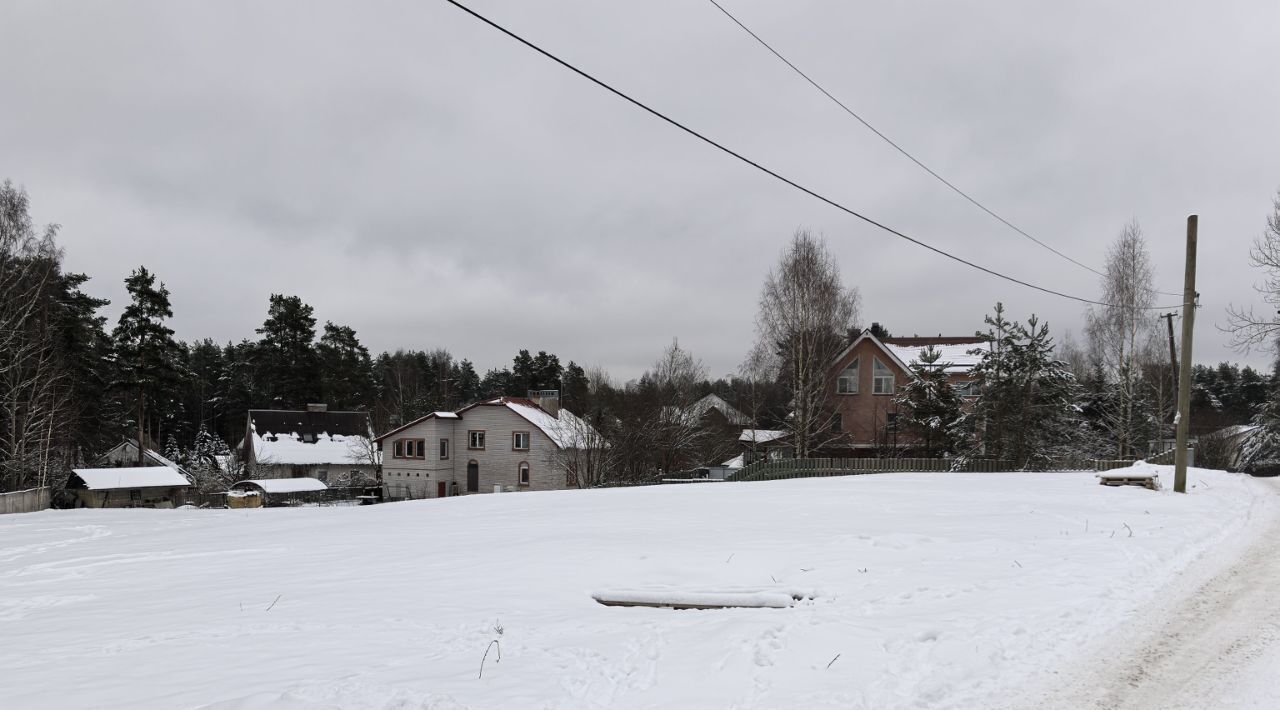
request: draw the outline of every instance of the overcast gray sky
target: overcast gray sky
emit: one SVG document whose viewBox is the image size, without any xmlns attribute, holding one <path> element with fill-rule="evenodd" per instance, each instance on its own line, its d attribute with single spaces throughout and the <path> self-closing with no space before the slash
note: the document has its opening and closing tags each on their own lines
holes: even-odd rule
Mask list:
<svg viewBox="0 0 1280 710">
<path fill-rule="evenodd" d="M 300 295 L 324 319 L 353 326 L 371 350 L 444 347 L 484 368 L 507 364 L 517 349 L 546 350 L 632 378 L 676 336 L 718 375 L 733 371 L 751 342 L 760 283 L 797 226 L 824 234 L 848 284 L 862 291 L 864 322 L 880 321 L 896 334 L 971 334 L 997 299 L 1019 320 L 1035 311 L 1057 331 L 1080 331 L 1081 307 L 976 273 L 878 231 L 736 162 L 548 62 L 443 2 L 4 2 L 0 30 L 0 173 L 29 189 L 37 221 L 60 223 L 70 268 L 91 274 L 90 292 L 112 299 L 112 323 L 124 296 L 122 281 L 140 263 L 158 273 L 172 291 L 175 330 L 182 339 L 253 337 L 272 291 Z M 1216 328 L 1228 303 L 1254 302 L 1247 247 L 1261 233 L 1280 180 L 1280 2 L 771 2 L 725 0 L 725 6 L 872 123 L 1022 228 L 1081 261 L 1101 267 L 1106 247 L 1128 220 L 1139 220 L 1148 237 L 1162 290 L 1181 290 L 1185 216 L 1200 214 L 1200 292 L 1196 361 L 1235 359 L 1266 365 L 1267 354 L 1234 355 Z M 920 171 L 800 80 L 704 0 L 509 2 L 475 0 L 473 7 L 555 53 L 803 184 L 942 248 L 1048 287 L 1095 297 L 1098 278 L 1020 238 Z"/>
</svg>

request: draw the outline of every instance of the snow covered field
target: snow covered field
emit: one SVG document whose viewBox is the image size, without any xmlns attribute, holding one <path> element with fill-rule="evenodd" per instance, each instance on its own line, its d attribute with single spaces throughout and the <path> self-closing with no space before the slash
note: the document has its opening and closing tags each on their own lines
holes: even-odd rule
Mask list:
<svg viewBox="0 0 1280 710">
<path fill-rule="evenodd" d="M 365 507 L 218 511 L 83 510 L 0 516 L 0 705 L 6 708 L 990 708 L 1022 687 L 1049 682 L 1055 670 L 1088 653 L 1159 594 L 1162 585 L 1198 558 L 1228 557 L 1277 516 L 1275 498 L 1257 480 L 1193 469 L 1191 495 L 1098 486 L 1092 474 L 896 474 L 827 479 L 476 496 Z M 640 594 L 724 593 L 813 596 L 790 607 L 696 611 L 601 606 L 590 595 L 605 589 Z"/>
</svg>

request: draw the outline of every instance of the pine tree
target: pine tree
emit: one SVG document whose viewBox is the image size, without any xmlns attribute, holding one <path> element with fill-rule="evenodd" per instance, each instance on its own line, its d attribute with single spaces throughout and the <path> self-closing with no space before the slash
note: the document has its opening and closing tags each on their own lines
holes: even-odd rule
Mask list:
<svg viewBox="0 0 1280 710">
<path fill-rule="evenodd" d="M 177 358 L 179 350 L 172 331 L 163 322 L 173 316 L 169 300 L 169 292 L 162 282 L 157 288 L 155 276 L 144 267 L 138 267 L 125 282 L 131 301 L 124 310 L 113 333 L 120 384 L 134 393 L 139 465 L 143 464 L 144 449 L 146 445 L 147 402 L 160 390 L 175 381 L 179 373 Z"/>
<path fill-rule="evenodd" d="M 271 294 L 267 320 L 255 331 L 262 336 L 255 353 L 258 365 L 258 378 L 261 388 L 275 406 L 286 408 L 300 407 L 320 400 L 320 360 L 314 346 L 316 321 L 313 308 L 296 296 Z"/>
<path fill-rule="evenodd" d="M 454 399 L 449 408 L 454 408 L 472 403 L 480 397 L 481 384 L 480 377 L 476 372 L 472 363 L 468 359 L 464 359 L 456 365 L 452 375 L 455 384 Z"/>
<path fill-rule="evenodd" d="M 361 344 L 352 328 L 326 322 L 318 348 L 323 398 L 334 409 L 364 409 L 368 407 L 374 390 L 371 361 L 368 350 Z"/>
<path fill-rule="evenodd" d="M 948 364 L 938 362 L 941 354 L 933 346 L 921 351 L 917 361 L 911 364 L 912 377 L 895 398 L 895 403 L 904 410 L 903 423 L 907 431 L 921 441 L 926 455 L 930 457 L 955 453 L 955 426 L 963 415 L 960 398 L 953 386 L 949 383 L 946 371 Z"/>
<path fill-rule="evenodd" d="M 588 411 L 589 385 L 587 377 L 583 368 L 571 360 L 565 368 L 560 380 L 561 400 L 565 407 L 579 413 L 584 413 Z"/>
<path fill-rule="evenodd" d="M 982 383 L 982 390 L 971 414 L 965 418 L 971 425 L 971 455 L 983 452 L 992 458 L 1008 460 L 1019 470 L 1038 470 L 1047 465 L 1054 457 L 1072 453 L 1082 428 L 1079 413 L 1080 388 L 1068 365 L 1054 358 L 1052 341 L 1047 324 L 1041 324 L 1033 314 L 1025 325 L 1005 320 L 1003 306 L 997 303 L 994 317 L 988 316 L 985 321 L 991 328 L 984 336 L 990 344 L 973 372 Z"/>
</svg>

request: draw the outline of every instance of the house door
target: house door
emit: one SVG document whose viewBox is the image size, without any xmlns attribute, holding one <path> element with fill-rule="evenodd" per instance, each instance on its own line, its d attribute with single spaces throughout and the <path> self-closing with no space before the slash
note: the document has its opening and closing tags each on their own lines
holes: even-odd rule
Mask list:
<svg viewBox="0 0 1280 710">
<path fill-rule="evenodd" d="M 470 461 L 467 466 L 467 492 L 479 492 L 479 466 L 477 461 Z"/>
<path fill-rule="evenodd" d="M 437 497 L 447 497 L 447 482 L 439 481 L 437 485 Z"/>
</svg>

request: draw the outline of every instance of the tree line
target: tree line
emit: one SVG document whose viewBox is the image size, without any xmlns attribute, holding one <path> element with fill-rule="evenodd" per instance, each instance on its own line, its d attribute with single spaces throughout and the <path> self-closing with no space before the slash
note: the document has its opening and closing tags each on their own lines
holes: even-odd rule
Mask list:
<svg viewBox="0 0 1280 710">
<path fill-rule="evenodd" d="M 129 299 L 114 325 L 98 313 L 108 302 L 85 292 L 88 275 L 64 272 L 56 225 L 34 225 L 26 192 L 7 181 L 0 186 L 0 490 L 56 483 L 73 464 L 83 464 L 124 438 L 142 440 L 189 460 L 204 460 L 240 442 L 249 408 L 296 409 L 317 401 L 336 409 L 369 411 L 376 431 L 384 431 L 433 411 L 452 410 L 492 396 L 523 396 L 531 390 L 559 389 L 563 405 L 592 425 L 609 444 L 577 483 L 641 480 L 730 458 L 741 449 L 736 430 L 709 430 L 693 407 L 704 396 L 715 393 L 739 409 L 755 428 L 786 430 L 797 457 L 814 456 L 838 446 L 843 437 L 832 395 L 830 363 L 860 330 L 860 292 L 844 284 L 839 266 L 820 236 L 797 230 L 764 280 L 759 299 L 754 343 L 733 375 L 712 379 L 700 360 L 674 340 L 639 378 L 618 384 L 607 373 L 543 351 L 519 350 L 508 366 L 477 372 L 472 362 L 443 348 L 370 353 L 351 326 L 318 320 L 314 308 L 295 295 L 272 294 L 256 336 L 226 343 L 177 340 L 168 324 L 174 316 L 164 281 L 141 265 L 124 281 Z M 948 384 L 938 354 L 925 351 L 912 367 L 913 375 L 892 400 L 901 415 L 897 428 L 917 443 L 915 455 L 1001 458 L 1030 469 L 1061 455 L 1132 457 L 1143 453 L 1146 441 L 1171 436 L 1177 382 L 1155 314 L 1150 256 L 1139 224 L 1123 228 L 1108 253 L 1097 306 L 1086 310 L 1083 342 L 1066 335 L 1059 342 L 1033 313 L 1019 323 L 999 303 L 985 319 L 978 396 L 967 406 Z M 1225 363 L 1194 368 L 1193 419 L 1198 431 L 1253 420 L 1280 438 L 1276 376 Z M 1280 202 L 1268 232 L 1255 248 L 1255 261 L 1265 269 L 1280 248 Z M 1280 334 L 1256 317 L 1238 326 L 1255 340 Z M 1280 448 L 1258 456 L 1280 459 Z"/>
</svg>

